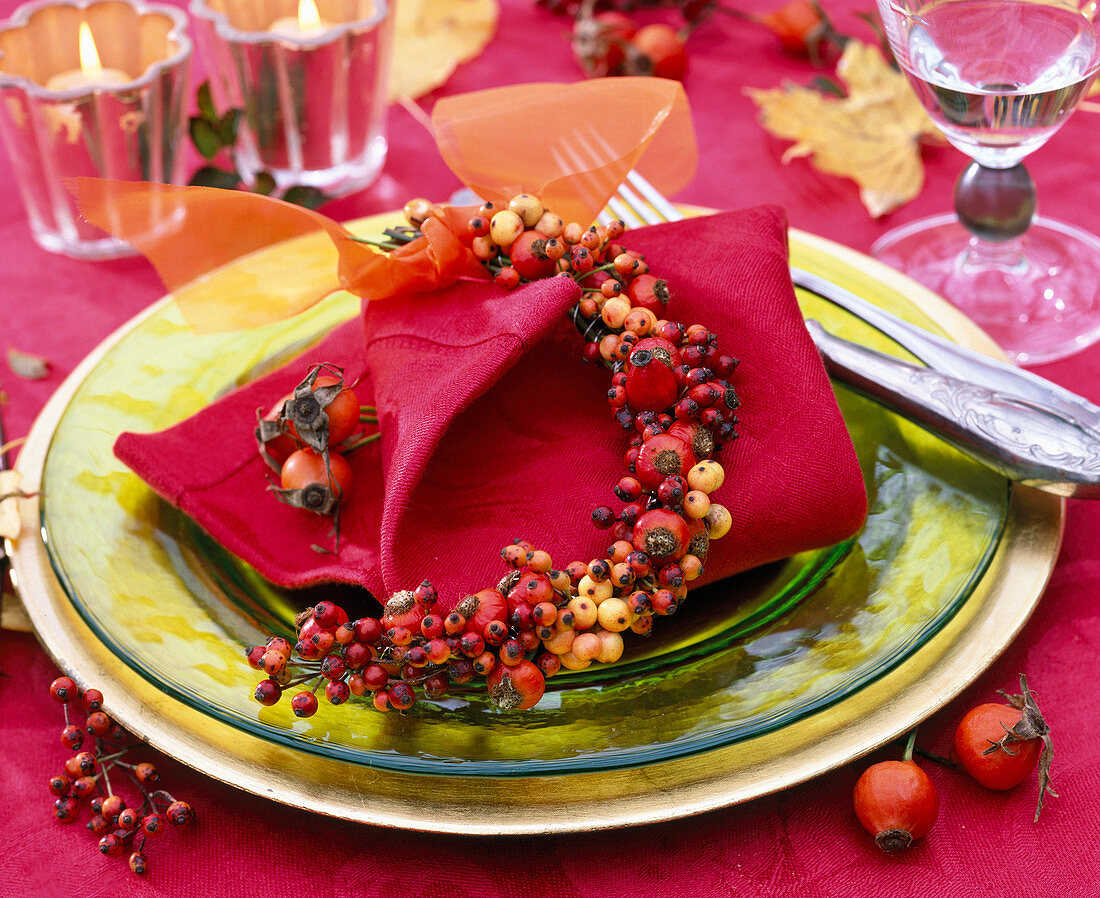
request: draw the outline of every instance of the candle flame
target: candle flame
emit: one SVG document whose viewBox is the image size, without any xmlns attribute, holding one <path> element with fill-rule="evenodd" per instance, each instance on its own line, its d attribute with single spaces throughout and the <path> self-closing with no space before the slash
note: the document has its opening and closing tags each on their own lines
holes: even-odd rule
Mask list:
<svg viewBox="0 0 1100 898">
<path fill-rule="evenodd" d="M 317 6 L 314 0 L 299 0 L 298 11 L 298 17 L 300 30 L 304 33 L 321 30 L 321 17 Z"/>
<path fill-rule="evenodd" d="M 102 65 L 90 28 L 86 22 L 81 22 L 79 28 L 79 56 L 81 69 L 85 72 L 98 72 L 102 70 Z"/>
</svg>

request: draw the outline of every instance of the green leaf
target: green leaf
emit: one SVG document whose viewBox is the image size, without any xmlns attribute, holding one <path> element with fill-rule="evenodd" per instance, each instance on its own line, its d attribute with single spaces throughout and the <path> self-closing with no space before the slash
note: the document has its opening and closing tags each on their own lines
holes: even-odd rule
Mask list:
<svg viewBox="0 0 1100 898">
<path fill-rule="evenodd" d="M 205 119 L 193 116 L 190 120 L 190 137 L 198 152 L 206 159 L 213 159 L 225 145 L 215 128 Z"/>
<path fill-rule="evenodd" d="M 213 103 L 209 81 L 204 81 L 197 89 L 196 97 L 198 109 L 201 117 L 207 121 L 213 123 L 218 121 L 218 116 Z"/>
<path fill-rule="evenodd" d="M 331 198 L 315 187 L 301 185 L 297 185 L 288 189 L 282 198 L 284 201 L 302 206 L 308 209 L 317 209 Z"/>
<path fill-rule="evenodd" d="M 217 133 L 224 146 L 230 147 L 236 144 L 239 123 L 242 115 L 242 111 L 238 109 L 231 109 L 226 114 L 217 124 Z"/>
<path fill-rule="evenodd" d="M 276 183 L 274 177 L 269 173 L 265 171 L 261 171 L 256 174 L 253 188 L 253 192 L 267 196 L 272 194 L 276 187 Z"/>
<path fill-rule="evenodd" d="M 240 183 L 240 177 L 236 172 L 223 170 L 213 166 L 203 166 L 192 175 L 189 184 L 193 186 L 202 186 L 229 189 L 235 189 Z"/>
</svg>

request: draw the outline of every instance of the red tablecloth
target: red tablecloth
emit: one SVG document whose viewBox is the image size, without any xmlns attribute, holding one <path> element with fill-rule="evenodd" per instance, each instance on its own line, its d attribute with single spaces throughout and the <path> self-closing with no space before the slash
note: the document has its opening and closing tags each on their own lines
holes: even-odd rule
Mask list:
<svg viewBox="0 0 1100 898">
<path fill-rule="evenodd" d="M 853 817 L 849 793 L 864 764 L 887 756 L 887 751 L 771 797 L 689 819 L 622 832 L 509 840 L 445 838 L 381 830 L 315 817 L 240 792 L 160 758 L 171 786 L 198 808 L 198 824 L 151 848 L 152 874 L 141 880 L 126 869 L 125 860 L 102 858 L 82 826 L 63 829 L 53 818 L 46 783 L 66 755 L 58 740 L 61 714 L 46 692 L 57 671 L 31 637 L 5 631 L 0 641 L 1 819 L 0 895 L 146 895 L 346 892 L 373 895 L 611 895 L 870 896 L 1100 895 L 1100 809 L 1100 745 L 1093 735 L 1094 662 L 1100 654 L 1100 559 L 1093 538 L 1100 528 L 1100 504 L 1070 502 L 1062 557 L 1035 615 L 1003 657 L 965 693 L 922 726 L 922 743 L 946 753 L 954 724 L 971 704 L 993 698 L 996 688 L 1015 689 L 1018 671 L 1027 671 L 1056 735 L 1055 783 L 1062 797 L 1049 800 L 1039 825 L 1030 822 L 1035 798 L 1031 784 L 1006 794 L 989 793 L 949 771 L 926 765 L 943 798 L 939 822 L 931 836 L 903 856 L 882 856 Z M 694 109 L 700 148 L 699 174 L 678 199 L 725 209 L 768 201 L 786 206 L 792 225 L 866 251 L 876 236 L 895 224 L 946 209 L 963 157 L 950 147 L 927 152 L 928 184 L 921 198 L 881 222 L 868 219 L 852 183 L 819 175 L 804 162 L 780 163 L 785 144 L 762 131 L 744 86 L 773 86 L 785 77 L 805 83 L 816 74 L 809 64 L 784 55 L 769 32 L 721 15 L 691 38 L 692 63 L 685 84 Z M 0 162 L 0 342 L 50 358 L 53 370 L 45 381 L 21 381 L 0 362 L 8 436 L 24 436 L 44 402 L 69 371 L 107 334 L 163 294 L 155 275 L 143 260 L 85 264 L 46 253 L 32 241 L 6 156 Z M 483 55 L 454 74 L 446 94 L 519 80 L 573 80 L 579 76 L 565 39 L 567 24 L 526 0 L 504 0 L 500 32 Z M 396 208 L 414 194 L 444 199 L 458 184 L 437 156 L 431 138 L 406 110 L 397 107 L 389 114 L 390 156 L 382 179 L 369 190 L 325 207 L 337 219 Z M 1045 214 L 1094 230 L 1100 183 L 1094 175 L 1100 116 L 1081 112 L 1030 163 Z M 1040 372 L 1100 402 L 1100 345 Z M 852 14 L 872 4 L 825 1 L 843 30 L 862 28 Z M 11 14 L 15 0 L 0 0 L 0 15 Z M 756 0 L 759 10 L 780 4 Z"/>
</svg>

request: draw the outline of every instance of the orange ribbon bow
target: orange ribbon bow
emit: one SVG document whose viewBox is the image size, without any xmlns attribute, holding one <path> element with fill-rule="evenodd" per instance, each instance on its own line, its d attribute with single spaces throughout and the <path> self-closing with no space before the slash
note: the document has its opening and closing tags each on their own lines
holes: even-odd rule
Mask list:
<svg viewBox="0 0 1100 898">
<path fill-rule="evenodd" d="M 320 213 L 257 194 L 208 188 L 82 178 L 70 182 L 87 220 L 131 244 L 151 261 L 196 331 L 207 332 L 262 325 L 297 314 L 341 287 L 369 301 L 434 291 L 467 277 L 487 276 L 462 238 L 470 210 L 449 209 L 423 223 L 421 237 L 389 254 L 356 240 L 348 229 Z M 437 144 L 446 163 L 481 198 L 504 204 L 517 192 L 533 193 L 567 221 L 591 222 L 629 171 L 635 167 L 667 194 L 689 182 L 696 164 L 696 146 L 685 94 L 679 82 L 653 78 L 615 78 L 564 84 L 527 84 L 482 91 L 439 100 L 432 115 Z M 310 234 L 328 237 L 332 253 L 308 254 L 316 261 L 305 267 L 292 257 L 273 271 L 270 261 L 250 265 L 249 255 L 274 243 Z M 232 289 L 209 289 L 200 276 L 232 262 Z"/>
</svg>

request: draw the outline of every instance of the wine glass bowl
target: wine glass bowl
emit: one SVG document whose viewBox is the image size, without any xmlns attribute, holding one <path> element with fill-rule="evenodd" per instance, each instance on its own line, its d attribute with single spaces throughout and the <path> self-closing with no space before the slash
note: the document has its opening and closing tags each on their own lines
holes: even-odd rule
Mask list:
<svg viewBox="0 0 1100 898">
<path fill-rule="evenodd" d="M 1095 23 L 1096 0 L 877 0 L 890 48 L 921 102 L 949 142 L 973 159 L 955 186 L 955 215 L 934 216 L 889 232 L 876 242 L 871 253 L 940 293 L 968 314 L 1018 362 L 1050 361 L 1081 349 L 1100 338 L 1100 240 L 1083 230 L 1036 216 L 1036 187 L 1021 161 L 1052 138 L 1087 92 L 1100 64 L 1100 34 Z"/>
</svg>

